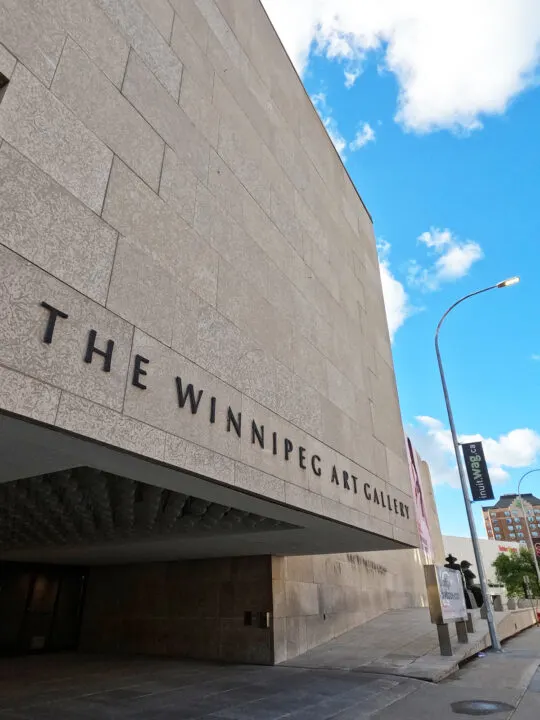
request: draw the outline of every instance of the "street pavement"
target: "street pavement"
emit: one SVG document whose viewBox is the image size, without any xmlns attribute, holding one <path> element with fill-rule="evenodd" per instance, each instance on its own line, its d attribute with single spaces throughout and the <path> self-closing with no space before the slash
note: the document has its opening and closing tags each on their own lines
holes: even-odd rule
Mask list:
<svg viewBox="0 0 540 720">
<path fill-rule="evenodd" d="M 0 720 L 125 720 L 129 719 L 168 720 L 282 720 L 434 720 L 467 720 L 456 703 L 475 701 L 504 703 L 503 710 L 490 715 L 494 720 L 538 720 L 540 716 L 540 630 L 534 627 L 506 643 L 503 654 L 488 653 L 469 662 L 455 676 L 437 684 L 406 678 L 365 673 L 361 671 L 319 669 L 315 668 L 238 666 L 149 658 L 112 658 L 72 655 L 34 656 L 0 661 Z M 469 718 L 474 716 L 467 707 Z"/>
</svg>

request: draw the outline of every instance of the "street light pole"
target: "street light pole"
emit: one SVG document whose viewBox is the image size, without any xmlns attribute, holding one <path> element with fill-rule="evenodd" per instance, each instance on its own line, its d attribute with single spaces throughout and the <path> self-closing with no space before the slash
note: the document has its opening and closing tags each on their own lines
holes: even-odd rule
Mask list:
<svg viewBox="0 0 540 720">
<path fill-rule="evenodd" d="M 540 586 L 540 570 L 536 553 L 535 547 L 533 542 L 531 533 L 528 521 L 523 504 L 522 498 L 520 490 L 522 481 L 529 475 L 535 472 L 540 472 L 540 468 L 534 469 L 527 472 L 520 478 L 518 485 L 518 496 L 521 510 L 522 510 L 528 538 L 534 562 L 536 570 L 538 581 Z"/>
<path fill-rule="evenodd" d="M 478 570 L 480 583 L 486 607 L 486 614 L 492 646 L 495 651 L 502 651 L 501 645 L 497 635 L 491 600 L 477 534 L 468 487 L 452 410 L 444 371 L 439 346 L 439 333 L 444 321 L 452 310 L 467 299 L 491 290 L 505 287 L 518 283 L 520 278 L 515 277 L 467 295 L 456 302 L 445 312 L 438 324 L 435 335 L 435 346 L 441 380 L 448 417 L 457 464 L 467 515 L 476 563 Z"/>
</svg>

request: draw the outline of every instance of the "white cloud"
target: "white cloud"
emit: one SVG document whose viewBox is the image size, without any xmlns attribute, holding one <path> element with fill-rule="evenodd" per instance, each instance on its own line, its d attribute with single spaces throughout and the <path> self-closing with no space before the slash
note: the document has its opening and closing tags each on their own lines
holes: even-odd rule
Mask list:
<svg viewBox="0 0 540 720">
<path fill-rule="evenodd" d="M 418 241 L 426 247 L 433 254 L 438 256 L 434 263 L 428 267 L 424 267 L 416 260 L 410 261 L 408 269 L 408 283 L 412 286 L 418 287 L 425 291 L 435 291 L 443 284 L 457 280 L 467 275 L 474 263 L 483 258 L 483 251 L 479 244 L 470 240 L 459 241 L 449 229 L 442 230 L 432 228 L 419 236 Z"/>
<path fill-rule="evenodd" d="M 536 354 L 533 354 L 531 357 L 532 360 L 535 361 L 540 361 L 540 355 Z"/>
<path fill-rule="evenodd" d="M 351 151 L 355 151 L 363 147 L 370 142 L 375 141 L 375 132 L 368 122 L 362 124 L 355 137 L 353 141 L 350 143 L 349 148 Z"/>
<path fill-rule="evenodd" d="M 345 86 L 349 89 L 353 87 L 360 74 L 360 70 L 358 69 L 352 71 L 345 71 L 344 76 L 345 74 Z"/>
<path fill-rule="evenodd" d="M 491 438 L 484 438 L 480 435 L 464 435 L 460 437 L 460 442 L 482 441 L 491 479 L 494 484 L 506 482 L 510 477 L 507 469 L 528 467 L 536 462 L 540 455 L 540 434 L 530 429 L 523 428 L 513 430 L 497 439 Z M 450 431 L 440 420 L 427 416 L 417 416 L 417 425 L 408 428 L 411 438 L 420 455 L 429 463 L 434 484 L 448 484 L 455 487 L 460 485 Z"/>
<path fill-rule="evenodd" d="M 305 70 L 311 50 L 333 59 L 344 60 L 350 73 L 360 70 L 366 55 L 373 51 L 383 54 L 382 65 L 396 76 L 399 87 L 396 120 L 409 130 L 426 132 L 442 128 L 467 131 L 480 127 L 482 116 L 503 113 L 512 98 L 537 81 L 534 72 L 540 57 L 540 3 L 536 0 L 460 0 L 445 2 L 438 0 L 293 0 L 262 0 L 287 50 L 300 73 Z"/>
<path fill-rule="evenodd" d="M 336 120 L 333 118 L 331 108 L 329 108 L 326 100 L 326 96 L 322 91 L 310 97 L 337 151 L 344 161 L 346 159 L 343 151 L 346 149 L 347 143 L 343 136 L 340 133 Z"/>
<path fill-rule="evenodd" d="M 386 240 L 379 240 L 377 247 L 379 254 L 381 279 L 385 306 L 390 336 L 393 341 L 396 332 L 404 323 L 416 310 L 411 304 L 408 296 L 402 283 L 397 280 L 390 269 L 389 257 L 391 246 Z"/>
</svg>

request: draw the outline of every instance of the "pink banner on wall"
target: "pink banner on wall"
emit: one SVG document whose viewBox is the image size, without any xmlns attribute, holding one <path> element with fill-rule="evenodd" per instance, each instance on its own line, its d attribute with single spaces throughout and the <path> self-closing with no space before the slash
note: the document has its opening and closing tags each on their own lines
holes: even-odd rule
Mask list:
<svg viewBox="0 0 540 720">
<path fill-rule="evenodd" d="M 420 473 L 420 461 L 418 455 L 414 449 L 409 438 L 406 437 L 407 451 L 415 511 L 418 531 L 420 542 L 420 549 L 424 552 L 426 564 L 433 563 L 433 548 L 429 526 L 429 522 Z"/>
</svg>

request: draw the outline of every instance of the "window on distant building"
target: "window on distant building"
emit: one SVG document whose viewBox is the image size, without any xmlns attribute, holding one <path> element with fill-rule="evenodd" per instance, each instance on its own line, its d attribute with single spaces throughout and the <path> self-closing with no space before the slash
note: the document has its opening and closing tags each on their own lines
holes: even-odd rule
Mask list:
<svg viewBox="0 0 540 720">
<path fill-rule="evenodd" d="M 520 513 L 516 511 L 512 511 L 512 515 L 515 517 L 519 517 L 520 515 Z"/>
<path fill-rule="evenodd" d="M 519 534 L 518 532 L 518 537 L 520 538 L 524 538 L 524 533 L 520 532 Z"/>
<path fill-rule="evenodd" d="M 504 514 L 506 516 L 510 516 L 510 512 L 509 511 L 505 511 Z"/>
<path fill-rule="evenodd" d="M 514 526 L 510 524 L 509 524 L 507 529 L 511 531 L 514 530 Z"/>
<path fill-rule="evenodd" d="M 490 513 L 491 517 L 497 517 L 497 513 L 496 512 L 492 512 Z"/>
<path fill-rule="evenodd" d="M 539 532 L 538 531 L 534 531 L 533 533 L 532 531 L 532 535 L 533 537 L 537 537 L 539 536 Z"/>
<path fill-rule="evenodd" d="M 503 537 L 499 534 L 495 535 L 495 537 L 497 540 L 501 540 L 502 538 Z"/>
<path fill-rule="evenodd" d="M 513 533 L 512 533 L 508 536 L 511 538 L 515 539 L 516 535 Z"/>
<path fill-rule="evenodd" d="M 520 530 L 522 530 L 522 526 L 521 524 L 517 524 L 515 527 L 515 529 Z"/>
</svg>

